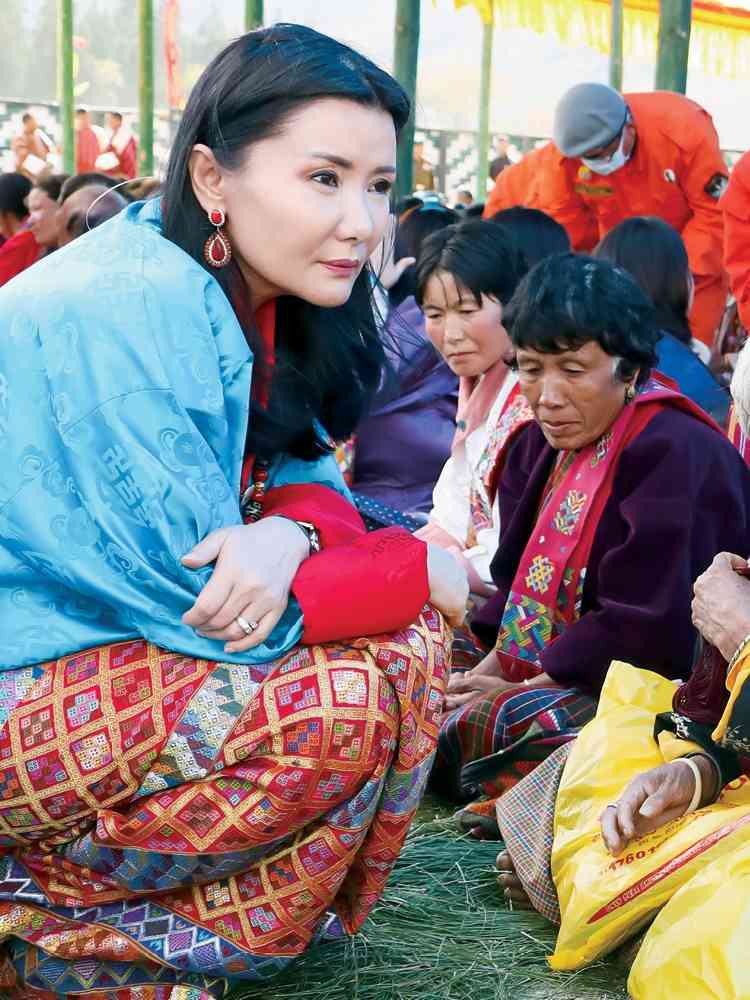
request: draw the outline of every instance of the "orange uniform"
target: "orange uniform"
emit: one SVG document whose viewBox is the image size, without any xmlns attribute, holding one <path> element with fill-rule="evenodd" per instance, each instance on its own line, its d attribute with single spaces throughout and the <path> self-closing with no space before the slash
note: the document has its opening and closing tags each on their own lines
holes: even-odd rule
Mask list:
<svg viewBox="0 0 750 1000">
<path fill-rule="evenodd" d="M 727 171 L 713 123 L 707 112 L 685 96 L 667 91 L 624 95 L 638 136 L 633 153 L 624 166 L 608 176 L 596 175 L 577 158 L 565 158 L 551 142 L 502 172 L 486 203 L 485 217 L 515 205 L 542 209 L 567 228 L 574 250 L 590 252 L 608 231 L 628 217 L 643 215 L 657 216 L 675 227 L 683 237 L 695 282 L 695 301 L 690 319 L 694 335 L 710 345 L 725 302 L 726 282 L 723 267 L 723 223 L 719 200 L 726 183 Z"/>
<path fill-rule="evenodd" d="M 732 293 L 737 301 L 740 320 L 745 329 L 750 330 L 750 152 L 746 152 L 740 159 L 732 170 L 728 187 L 720 202 L 724 218 L 724 261 Z"/>
</svg>

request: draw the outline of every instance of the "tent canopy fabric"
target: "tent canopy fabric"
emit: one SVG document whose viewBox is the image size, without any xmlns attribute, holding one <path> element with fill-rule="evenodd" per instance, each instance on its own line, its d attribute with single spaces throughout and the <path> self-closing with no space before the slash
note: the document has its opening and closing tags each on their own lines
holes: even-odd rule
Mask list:
<svg viewBox="0 0 750 1000">
<path fill-rule="evenodd" d="M 554 33 L 564 44 L 588 46 L 604 53 L 609 52 L 611 8 L 610 0 L 453 0 L 457 9 L 468 6 L 474 7 L 485 23 L 493 23 L 501 29 L 528 29 L 540 34 Z M 736 0 L 732 6 L 703 0 L 693 0 L 690 64 L 708 75 L 737 78 L 750 76 L 750 2 Z M 655 60 L 658 32 L 659 0 L 624 0 L 623 52 L 625 56 Z"/>
</svg>

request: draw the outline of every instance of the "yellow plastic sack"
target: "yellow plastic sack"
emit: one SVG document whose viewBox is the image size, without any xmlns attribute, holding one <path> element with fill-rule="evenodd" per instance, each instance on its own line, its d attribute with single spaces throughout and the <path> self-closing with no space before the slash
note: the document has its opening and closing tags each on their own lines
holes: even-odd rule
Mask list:
<svg viewBox="0 0 750 1000">
<path fill-rule="evenodd" d="M 551 870 L 559 895 L 562 923 L 550 965 L 557 970 L 578 969 L 615 948 L 648 923 L 672 896 L 708 863 L 732 853 L 750 837 L 750 782 L 744 776 L 726 788 L 716 804 L 673 822 L 631 844 L 615 859 L 606 851 L 600 833 L 599 818 L 606 805 L 616 801 L 633 777 L 670 759 L 653 738 L 654 716 L 671 708 L 675 685 L 656 674 L 621 663 L 611 664 L 596 716 L 582 731 L 575 742 L 564 771 L 557 800 Z"/>
<path fill-rule="evenodd" d="M 747 946 L 750 939 L 750 840 L 702 869 L 664 906 L 646 935 L 630 975 L 628 986 L 630 996 L 636 1000 L 746 1000 L 750 997 L 750 964 L 747 959 Z"/>
</svg>

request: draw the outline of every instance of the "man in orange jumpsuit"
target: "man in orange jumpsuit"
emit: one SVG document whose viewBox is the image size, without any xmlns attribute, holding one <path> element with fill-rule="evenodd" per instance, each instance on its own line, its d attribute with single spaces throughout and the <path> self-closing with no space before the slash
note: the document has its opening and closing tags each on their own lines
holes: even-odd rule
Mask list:
<svg viewBox="0 0 750 1000">
<path fill-rule="evenodd" d="M 737 302 L 740 320 L 746 330 L 750 330 L 750 152 L 746 152 L 733 168 L 727 189 L 720 202 L 724 217 L 724 231 L 725 245 L 724 262 L 729 278 L 731 290 Z"/>
<path fill-rule="evenodd" d="M 723 224 L 719 200 L 727 183 L 727 172 L 711 117 L 701 107 L 679 93 L 661 92 L 622 95 L 601 83 L 581 83 L 563 95 L 554 113 L 553 141 L 502 172 L 487 201 L 484 214 L 486 218 L 517 204 L 544 210 L 567 228 L 574 250 L 590 251 L 609 230 L 626 218 L 641 215 L 657 216 L 670 224 L 682 234 L 695 282 L 695 299 L 690 319 L 694 334 L 710 346 L 725 303 L 726 281 L 722 264 Z"/>
</svg>

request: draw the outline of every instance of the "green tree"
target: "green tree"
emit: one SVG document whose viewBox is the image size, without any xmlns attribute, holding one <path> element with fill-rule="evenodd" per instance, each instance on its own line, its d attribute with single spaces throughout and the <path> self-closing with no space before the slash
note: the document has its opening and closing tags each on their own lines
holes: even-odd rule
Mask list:
<svg viewBox="0 0 750 1000">
<path fill-rule="evenodd" d="M 250 31 L 263 26 L 264 22 L 264 4 L 263 0 L 245 0 L 245 21 L 244 26 L 246 31 Z"/>
<path fill-rule="evenodd" d="M 139 142 L 138 157 L 139 171 L 146 175 L 152 175 L 154 167 L 153 149 L 154 145 L 154 9 L 153 0 L 139 0 L 138 6 L 139 26 Z"/>
<path fill-rule="evenodd" d="M 655 89 L 676 91 L 684 94 L 686 90 L 692 14 L 692 0 L 660 0 L 660 14 Z"/>
<path fill-rule="evenodd" d="M 611 15 L 610 43 L 609 78 L 610 86 L 621 91 L 623 78 L 623 40 L 624 18 L 624 0 L 612 0 Z"/>
<path fill-rule="evenodd" d="M 411 193 L 413 186 L 413 151 L 416 108 L 417 78 L 420 26 L 420 0 L 397 0 L 396 15 L 394 31 L 394 74 L 406 91 L 412 104 L 412 108 L 409 121 L 403 130 L 400 139 L 398 153 L 397 198 Z"/>
</svg>

